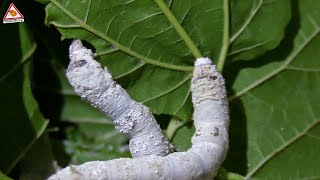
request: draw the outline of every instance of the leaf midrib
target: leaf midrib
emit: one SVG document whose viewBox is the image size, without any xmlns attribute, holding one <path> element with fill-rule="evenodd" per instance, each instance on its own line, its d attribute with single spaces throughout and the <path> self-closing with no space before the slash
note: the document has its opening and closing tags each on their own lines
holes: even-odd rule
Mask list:
<svg viewBox="0 0 320 180">
<path fill-rule="evenodd" d="M 193 54 L 195 58 L 199 58 L 203 56 L 202 55 L 198 48 L 196 47 L 194 43 L 191 39 L 190 37 L 178 21 L 172 12 L 164 2 L 163 0 L 155 0 L 159 7 L 165 15 L 176 31 L 184 41 L 185 43 Z"/>
</svg>

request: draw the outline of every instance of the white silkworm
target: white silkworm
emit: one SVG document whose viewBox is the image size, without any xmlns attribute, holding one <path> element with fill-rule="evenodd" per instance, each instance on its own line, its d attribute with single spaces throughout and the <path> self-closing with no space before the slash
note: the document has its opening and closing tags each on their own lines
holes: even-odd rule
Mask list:
<svg viewBox="0 0 320 180">
<path fill-rule="evenodd" d="M 74 40 L 70 46 L 69 51 L 70 63 L 66 72 L 66 75 L 70 83 L 74 88 L 77 94 L 81 96 L 81 98 L 87 101 L 99 109 L 112 119 L 117 129 L 121 132 L 129 135 L 130 139 L 129 145 L 132 156 L 137 157 L 151 155 L 165 156 L 171 152 L 171 145 L 164 136 L 154 117 L 147 107 L 131 99 L 125 90 L 116 83 L 107 69 L 103 69 L 98 62 L 93 59 L 93 54 L 91 50 L 84 47 L 80 40 Z"/>
<path fill-rule="evenodd" d="M 132 159 L 128 158 L 124 158 L 107 161 L 93 161 L 77 166 L 69 166 L 58 172 L 50 178 L 50 180 L 67 179 L 82 179 L 86 180 L 91 179 L 123 179 L 130 180 L 141 179 L 145 180 L 158 179 L 173 179 L 178 180 L 199 179 L 212 179 L 216 174 L 221 164 L 225 158 L 228 148 L 228 126 L 229 122 L 227 97 L 223 78 L 208 58 L 198 58 L 195 64 L 194 75 L 192 82 L 192 99 L 194 107 L 194 123 L 196 131 L 192 139 L 192 147 L 186 152 L 175 152 L 164 157 L 153 155 Z M 110 79 L 105 70 L 101 72 L 99 63 L 91 62 L 93 60 L 91 55 L 84 59 L 91 51 L 76 52 L 71 56 L 80 56 L 70 58 L 76 62 L 69 64 L 68 77 L 70 82 L 75 88 L 78 93 L 97 106 L 105 112 L 113 112 L 110 114 L 118 114 L 119 109 L 106 110 L 100 107 L 106 103 L 94 102 L 98 99 L 101 99 L 102 95 L 110 84 L 116 84 L 103 79 Z M 116 94 L 118 102 L 127 102 L 128 97 L 124 90 Z M 130 108 L 136 109 L 135 106 L 140 104 L 130 102 Z M 113 117 L 121 116 L 125 116 L 124 113 L 131 113 L 127 111 L 119 115 L 113 115 Z M 138 117 L 137 121 L 144 122 L 144 119 Z M 139 136 L 139 132 L 135 131 L 135 135 Z M 145 141 L 153 141 L 146 137 Z M 159 133 L 153 135 L 159 137 Z M 81 78 L 76 78 L 76 76 L 81 76 Z"/>
</svg>

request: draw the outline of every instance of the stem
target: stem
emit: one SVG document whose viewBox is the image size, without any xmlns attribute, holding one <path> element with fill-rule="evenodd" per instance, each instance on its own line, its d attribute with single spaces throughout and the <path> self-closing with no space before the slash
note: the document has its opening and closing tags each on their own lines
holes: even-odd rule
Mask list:
<svg viewBox="0 0 320 180">
<path fill-rule="evenodd" d="M 170 121 L 168 127 L 166 131 L 166 135 L 169 140 L 170 141 L 171 141 L 175 134 L 177 130 L 178 129 L 184 125 L 184 123 L 176 117 L 174 116 L 173 116 Z"/>
<path fill-rule="evenodd" d="M 224 24 L 223 37 L 223 41 L 222 46 L 219 57 L 217 64 L 217 68 L 220 73 L 224 70 L 223 69 L 227 55 L 229 46 L 229 2 L 228 0 L 224 0 Z"/>
<path fill-rule="evenodd" d="M 225 169 L 222 167 L 220 167 L 218 174 L 216 178 L 219 180 L 244 180 L 244 177 L 240 175 L 235 173 L 229 172 Z"/>
<path fill-rule="evenodd" d="M 191 39 L 187 33 L 178 21 L 166 4 L 165 4 L 163 0 L 155 0 L 155 1 L 168 19 L 180 36 L 185 42 L 186 44 L 193 54 L 195 58 L 199 58 L 203 56 L 202 55 L 199 50 Z"/>
</svg>

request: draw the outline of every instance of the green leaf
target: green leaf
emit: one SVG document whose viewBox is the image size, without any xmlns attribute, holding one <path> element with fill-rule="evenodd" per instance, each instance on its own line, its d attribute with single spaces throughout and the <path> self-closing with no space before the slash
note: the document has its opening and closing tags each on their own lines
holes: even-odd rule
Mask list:
<svg viewBox="0 0 320 180">
<path fill-rule="evenodd" d="M 181 151 L 179 152 L 186 151 L 190 148 L 192 144 L 191 142 L 191 138 L 195 132 L 195 127 L 189 124 L 189 126 L 184 126 L 177 131 L 172 141 L 175 146 L 176 151 Z"/>
<path fill-rule="evenodd" d="M 3 172 L 8 173 L 22 157 L 35 140 L 42 134 L 47 125 L 48 121 L 44 119 L 39 110 L 39 107 L 32 94 L 30 84 L 30 72 L 32 56 L 36 49 L 36 44 L 32 39 L 24 23 L 19 23 L 1 27 L 1 34 L 7 34 L 5 35 L 12 38 L 8 41 L 6 41 L 5 47 L 0 48 L 2 60 L 0 75 L 0 91 L 2 102 L 0 106 L 0 111 L 2 119 L 0 126 L 0 137 L 2 138 L 0 142 L 0 154 L 2 154 L 0 162 L 0 168 Z"/>
<path fill-rule="evenodd" d="M 113 124 L 106 125 L 102 124 L 92 123 L 79 123 L 77 128 L 69 128 L 67 132 L 68 136 L 64 143 L 65 144 L 66 152 L 71 155 L 71 160 L 73 164 L 78 164 L 94 160 L 108 160 L 123 157 L 131 157 L 127 143 L 127 137 L 122 134 L 114 128 Z"/>
<path fill-rule="evenodd" d="M 24 157 L 22 159 L 19 165 L 20 167 L 20 171 L 19 180 L 41 180 L 46 179 L 57 170 L 57 165 L 55 161 L 53 156 L 50 142 L 47 133 L 44 133 L 32 146 L 28 151 Z"/>
<path fill-rule="evenodd" d="M 258 60 L 266 64 L 256 64 L 243 62 L 229 71 L 231 79 L 231 72 L 239 72 L 232 87 L 234 94 L 230 97 L 231 115 L 231 147 L 226 165 L 233 171 L 241 172 L 247 180 L 252 178 L 263 179 L 320 179 L 320 157 L 318 153 L 320 149 L 319 139 L 320 135 L 320 83 L 320 62 L 318 58 L 320 54 L 320 15 L 318 9 L 320 2 L 313 0 L 305 1 L 292 1 L 292 12 L 293 16 L 287 30 L 286 37 L 279 47 Z M 232 166 L 236 158 L 239 163 Z"/>
<path fill-rule="evenodd" d="M 10 178 L 4 174 L 0 171 L 0 179 L 3 180 L 14 180 Z"/>
<path fill-rule="evenodd" d="M 194 47 L 198 47 L 204 56 L 216 59 L 221 46 L 223 21 L 222 0 L 182 1 L 166 1 L 164 5 L 170 10 L 163 8 L 162 0 L 154 1 L 150 0 L 136 1 L 123 0 L 119 1 L 104 1 L 100 0 L 90 1 L 63 1 L 51 0 L 46 9 L 47 13 L 46 24 L 55 25 L 61 33 L 63 38 L 78 38 L 88 41 L 95 47 L 101 62 L 109 68 L 115 78 L 121 78 L 122 85 L 126 87 L 130 95 L 136 100 L 149 106 L 154 113 L 176 115 L 185 120 L 190 118 L 192 110 L 189 97 L 190 91 L 189 85 L 193 63 L 197 54 Z M 184 32 L 188 33 L 191 39 L 186 38 Z M 172 21 L 172 13 L 175 17 Z M 126 78 L 123 82 L 121 77 Z"/>
<path fill-rule="evenodd" d="M 284 35 L 284 30 L 287 24 L 290 19 L 291 12 L 290 11 L 290 0 L 248 0 L 246 1 L 230 0 L 231 18 L 231 24 L 230 51 L 228 55 L 233 57 L 231 58 L 235 60 L 252 59 L 278 46 Z"/>
<path fill-rule="evenodd" d="M 182 119 L 187 120 L 191 117 L 192 107 L 187 100 L 190 92 L 188 82 L 191 74 L 183 71 L 192 70 L 192 63 L 196 57 L 192 57 L 193 48 L 189 46 L 183 35 L 176 27 L 178 22 L 182 30 L 190 35 L 191 44 L 199 48 L 203 55 L 215 60 L 217 59 L 222 45 L 223 24 L 228 22 L 223 15 L 223 1 L 219 0 L 211 1 L 206 0 L 186 2 L 181 0 L 167 2 L 168 11 L 176 17 L 177 22 L 172 21 L 161 5 L 162 0 L 153 1 L 149 0 L 139 1 L 83 1 L 79 4 L 76 0 L 67 2 L 52 0 L 47 7 L 47 13 L 46 24 L 54 24 L 61 33 L 63 38 L 79 38 L 87 41 L 94 45 L 102 63 L 108 67 L 116 79 L 125 76 L 128 85 L 123 84 L 133 98 L 148 105 L 154 113 L 175 115 Z M 234 59 L 251 59 L 277 46 L 284 35 L 284 29 L 290 17 L 289 0 L 275 1 L 252 0 L 245 3 L 231 0 L 231 21 L 231 34 L 230 53 Z M 273 11 L 280 11 L 277 15 L 281 17 L 276 19 L 271 16 Z M 264 35 L 267 30 L 270 36 Z M 270 22 L 277 26 L 270 26 Z M 181 107 L 187 111 L 180 111 Z M 148 90 L 144 91 L 147 86 Z"/>
</svg>

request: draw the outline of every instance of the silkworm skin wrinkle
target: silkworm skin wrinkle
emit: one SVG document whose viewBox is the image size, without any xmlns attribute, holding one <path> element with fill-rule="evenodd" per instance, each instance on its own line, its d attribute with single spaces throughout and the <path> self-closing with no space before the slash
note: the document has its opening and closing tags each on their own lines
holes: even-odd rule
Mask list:
<svg viewBox="0 0 320 180">
<path fill-rule="evenodd" d="M 192 138 L 192 147 L 186 152 L 175 152 L 163 157 L 152 155 L 133 159 L 127 158 L 123 158 L 107 161 L 96 161 L 88 162 L 78 166 L 69 166 L 60 171 L 56 174 L 49 178 L 50 180 L 65 179 L 77 179 L 81 180 L 106 179 L 114 180 L 114 179 L 137 180 L 150 180 L 154 179 L 158 180 L 202 180 L 211 179 L 216 175 L 221 164 L 225 158 L 228 148 L 228 127 L 229 123 L 228 106 L 224 80 L 215 67 L 208 58 L 198 58 L 195 64 L 194 75 L 191 86 L 192 92 L 192 99 L 194 107 L 194 123 L 196 131 Z"/>
<path fill-rule="evenodd" d="M 133 157 L 138 157 L 152 155 L 164 156 L 170 153 L 172 147 L 163 134 L 153 115 L 146 106 L 131 99 L 125 90 L 121 87 L 113 80 L 111 75 L 106 68 L 102 68 L 100 64 L 93 58 L 92 50 L 85 48 L 80 40 L 74 40 L 70 46 L 69 53 L 70 62 L 67 70 L 66 75 L 70 83 L 74 88 L 77 94 L 84 100 L 88 101 L 93 106 L 105 113 L 108 117 L 112 118 L 116 128 L 121 132 L 129 135 L 130 140 L 129 145 L 130 151 Z"/>
</svg>

